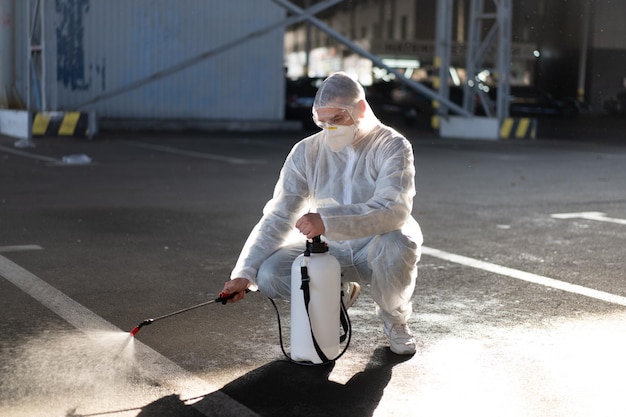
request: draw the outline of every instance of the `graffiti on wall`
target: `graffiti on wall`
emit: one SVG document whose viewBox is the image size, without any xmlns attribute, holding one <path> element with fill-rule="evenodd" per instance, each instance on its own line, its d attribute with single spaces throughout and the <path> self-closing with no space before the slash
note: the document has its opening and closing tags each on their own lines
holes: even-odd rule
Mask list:
<svg viewBox="0 0 626 417">
<path fill-rule="evenodd" d="M 85 65 L 84 36 L 84 15 L 89 12 L 89 0 L 55 0 L 55 9 L 58 15 L 59 21 L 56 29 L 57 45 L 57 80 L 63 83 L 64 86 L 74 90 L 88 90 L 91 84 L 91 79 L 88 80 Z"/>
<path fill-rule="evenodd" d="M 3 27 L 8 28 L 12 27 L 12 16 L 8 14 L 5 14 L 4 10 L 0 9 L 0 27 Z"/>
</svg>

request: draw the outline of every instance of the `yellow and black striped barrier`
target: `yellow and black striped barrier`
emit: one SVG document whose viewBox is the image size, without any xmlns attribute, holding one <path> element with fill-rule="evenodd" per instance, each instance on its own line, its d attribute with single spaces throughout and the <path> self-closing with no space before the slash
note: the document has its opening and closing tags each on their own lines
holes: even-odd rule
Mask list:
<svg viewBox="0 0 626 417">
<path fill-rule="evenodd" d="M 536 139 L 536 119 L 530 118 L 505 118 L 501 124 L 500 129 L 500 138 L 505 139 Z"/>
<path fill-rule="evenodd" d="M 65 112 L 56 111 L 52 112 L 39 112 L 35 114 L 32 126 L 32 136 L 61 136 L 84 137 L 90 137 L 89 124 L 89 113 L 77 112 Z"/>
</svg>

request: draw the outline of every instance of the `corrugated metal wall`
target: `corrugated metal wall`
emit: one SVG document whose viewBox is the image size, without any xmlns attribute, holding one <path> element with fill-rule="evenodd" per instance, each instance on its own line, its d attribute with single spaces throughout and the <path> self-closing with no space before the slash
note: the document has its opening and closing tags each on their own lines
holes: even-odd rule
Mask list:
<svg viewBox="0 0 626 417">
<path fill-rule="evenodd" d="M 285 18 L 285 10 L 268 0 L 43 0 L 46 90 L 48 108 L 52 110 L 74 110 L 93 99 L 132 84 L 262 29 Z M 106 99 L 79 109 L 93 111 L 103 118 L 152 118 L 230 120 L 279 120 L 283 118 L 284 82 L 283 57 L 283 27 L 259 36 L 251 37 L 238 45 L 179 71 L 128 92 Z M 25 25 L 27 2 L 19 2 L 17 17 Z M 18 41 L 27 49 L 26 30 L 19 29 Z M 17 68 L 24 70 L 27 66 L 22 62 Z M 23 76 L 18 85 L 25 87 Z"/>
</svg>

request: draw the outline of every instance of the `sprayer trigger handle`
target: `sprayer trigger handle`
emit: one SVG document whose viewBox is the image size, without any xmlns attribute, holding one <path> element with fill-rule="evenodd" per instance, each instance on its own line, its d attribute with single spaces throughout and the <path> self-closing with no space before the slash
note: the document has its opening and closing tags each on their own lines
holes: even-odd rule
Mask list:
<svg viewBox="0 0 626 417">
<path fill-rule="evenodd" d="M 235 297 L 238 293 L 239 292 L 234 292 L 234 293 L 224 296 L 220 296 L 214 301 L 219 302 L 221 302 L 224 306 L 227 302 L 227 301 Z M 245 293 L 249 293 L 251 290 L 246 288 Z"/>
</svg>

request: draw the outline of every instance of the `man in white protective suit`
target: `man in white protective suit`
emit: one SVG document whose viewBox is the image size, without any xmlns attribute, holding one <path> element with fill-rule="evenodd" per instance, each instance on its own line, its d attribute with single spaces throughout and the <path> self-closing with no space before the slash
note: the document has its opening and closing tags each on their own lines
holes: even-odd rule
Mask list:
<svg viewBox="0 0 626 417">
<path fill-rule="evenodd" d="M 383 322 L 383 329 L 389 340 L 391 349 L 395 354 L 410 355 L 416 352 L 416 341 L 407 323 L 412 312 L 411 298 L 414 291 L 423 238 L 419 225 L 411 214 L 415 188 L 415 170 L 412 146 L 401 134 L 378 121 L 366 100 L 363 87 L 342 71 L 325 78 L 316 95 L 312 110 L 314 122 L 323 130 L 298 142 L 291 150 L 284 163 L 271 200 L 265 206 L 262 217 L 250 234 L 228 281 L 224 285 L 221 295 L 236 294 L 231 301 L 237 301 L 245 297 L 245 289 L 259 290 L 269 297 L 289 299 L 291 290 L 291 264 L 304 249 L 303 234 L 308 240 L 321 234 L 343 269 L 354 268 L 359 281 L 371 281 L 371 295 L 376 305 L 376 312 Z M 359 282 L 343 282 L 342 287 L 344 303 L 347 309 L 360 294 Z"/>
</svg>

